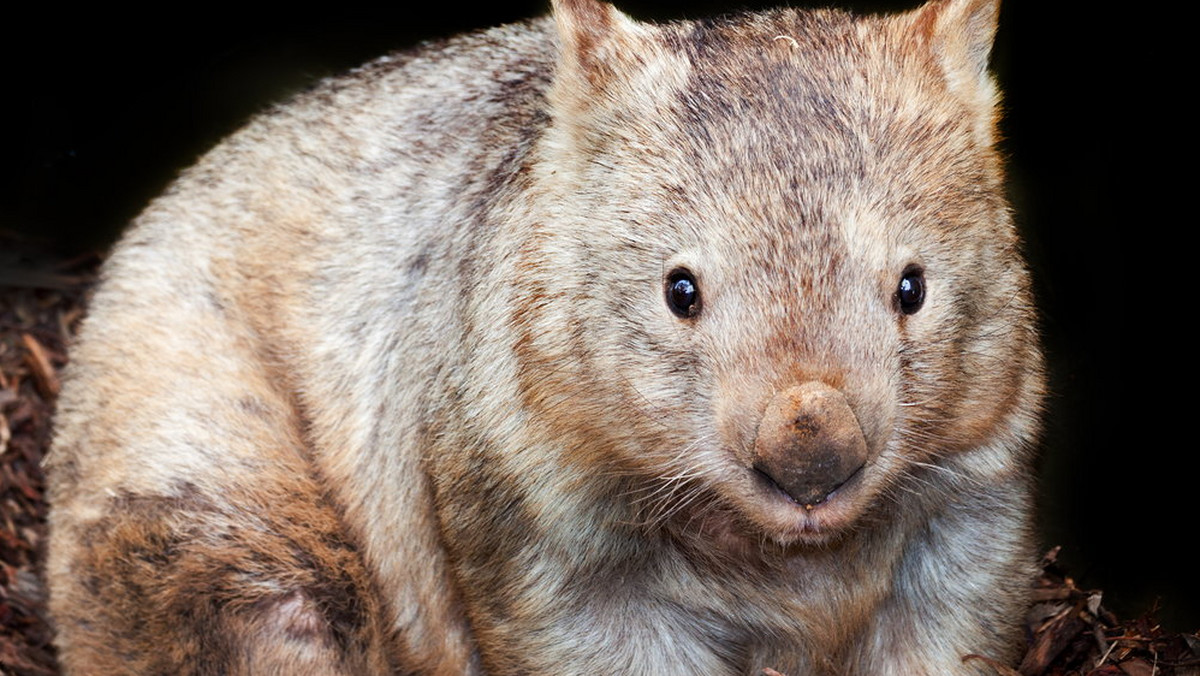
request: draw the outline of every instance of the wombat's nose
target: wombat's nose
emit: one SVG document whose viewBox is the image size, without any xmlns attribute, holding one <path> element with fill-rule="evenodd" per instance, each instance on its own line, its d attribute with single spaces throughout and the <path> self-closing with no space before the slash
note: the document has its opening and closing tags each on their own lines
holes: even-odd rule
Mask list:
<svg viewBox="0 0 1200 676">
<path fill-rule="evenodd" d="M 761 473 L 798 504 L 810 508 L 824 501 L 862 468 L 867 459 L 867 446 L 858 421 L 842 392 L 821 382 L 811 381 L 776 393 L 764 412 L 755 442 L 753 468 Z"/>
</svg>

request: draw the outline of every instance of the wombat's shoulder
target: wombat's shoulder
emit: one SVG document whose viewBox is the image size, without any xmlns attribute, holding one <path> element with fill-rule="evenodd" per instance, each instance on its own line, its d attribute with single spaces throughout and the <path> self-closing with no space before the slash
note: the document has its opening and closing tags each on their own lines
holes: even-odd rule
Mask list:
<svg viewBox="0 0 1200 676">
<path fill-rule="evenodd" d="M 234 305 L 263 307 L 264 299 L 286 299 L 289 280 L 302 276 L 307 265 L 354 265 L 377 254 L 381 265 L 397 264 L 393 257 L 423 254 L 397 242 L 444 240 L 452 227 L 469 227 L 495 200 L 497 191 L 520 167 L 550 120 L 545 96 L 553 76 L 557 41 L 549 16 L 424 43 L 374 60 L 346 73 L 328 78 L 263 112 L 209 151 L 141 214 L 108 263 L 108 277 L 140 282 L 164 276 L 179 280 L 192 265 L 165 259 L 211 260 L 246 281 L 223 285 L 226 293 L 242 297 Z"/>
<path fill-rule="evenodd" d="M 253 148 L 262 153 L 281 148 L 276 143 L 297 134 L 307 134 L 311 140 L 295 149 L 302 151 L 320 148 L 330 162 L 361 156 L 376 160 L 381 153 L 399 152 L 413 159 L 435 159 L 467 150 L 484 135 L 508 132 L 529 134 L 545 126 L 544 94 L 552 79 L 557 41 L 550 18 L 544 17 L 428 42 L 381 57 L 346 73 L 320 81 L 302 93 L 252 120 L 245 129 L 213 150 L 218 154 L 231 149 Z"/>
</svg>

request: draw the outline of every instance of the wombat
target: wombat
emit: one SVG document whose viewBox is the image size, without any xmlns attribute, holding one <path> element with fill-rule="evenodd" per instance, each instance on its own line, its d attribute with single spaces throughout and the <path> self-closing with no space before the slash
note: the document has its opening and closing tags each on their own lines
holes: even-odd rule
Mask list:
<svg viewBox="0 0 1200 676">
<path fill-rule="evenodd" d="M 1031 574 L 1030 465 L 1044 381 L 1028 280 L 1005 197 L 995 138 L 995 89 L 986 69 L 998 11 L 995 0 L 938 0 L 894 17 L 785 9 L 658 25 L 638 22 L 596 0 L 554 0 L 552 16 L 456 38 L 380 59 L 264 114 L 204 157 L 142 214 L 111 257 L 74 350 L 49 458 L 52 508 L 48 574 L 60 656 L 68 673 L 277 674 L 752 674 L 976 674 L 983 659 L 1013 659 Z"/>
</svg>

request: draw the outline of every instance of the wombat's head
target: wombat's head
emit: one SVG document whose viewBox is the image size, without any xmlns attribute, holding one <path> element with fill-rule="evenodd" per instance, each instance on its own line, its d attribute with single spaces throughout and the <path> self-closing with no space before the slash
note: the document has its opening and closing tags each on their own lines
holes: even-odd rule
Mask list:
<svg viewBox="0 0 1200 676">
<path fill-rule="evenodd" d="M 825 542 L 887 507 L 900 491 L 923 490 L 920 469 L 950 456 L 1002 471 L 1032 432 L 1040 385 L 1039 362 L 1026 276 L 1003 194 L 1000 162 L 993 148 L 995 91 L 985 69 L 997 12 L 994 0 L 944 0 L 895 17 L 853 17 L 844 13 L 786 10 L 659 26 L 641 24 L 593 0 L 562 0 L 554 5 L 562 50 L 550 97 L 552 121 L 537 170 L 542 221 L 521 255 L 522 289 L 518 312 L 527 401 L 576 451 L 575 461 L 601 475 L 634 477 L 640 487 L 626 498 L 643 506 L 646 521 L 684 523 L 784 544 Z"/>
</svg>

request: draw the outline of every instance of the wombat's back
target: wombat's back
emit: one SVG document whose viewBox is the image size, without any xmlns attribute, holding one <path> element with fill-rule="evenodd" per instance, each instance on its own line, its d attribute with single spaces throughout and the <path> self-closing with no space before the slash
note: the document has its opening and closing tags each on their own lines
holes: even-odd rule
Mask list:
<svg viewBox="0 0 1200 676">
<path fill-rule="evenodd" d="M 47 461 L 53 508 L 49 576 L 64 665 L 73 673 L 172 672 L 189 663 L 199 672 L 237 673 L 241 637 L 252 636 L 264 653 L 242 666 L 252 672 L 277 664 L 324 673 L 340 662 L 346 674 L 382 671 L 399 649 L 406 665 L 464 665 L 467 655 L 430 518 L 429 494 L 415 458 L 397 452 L 392 470 L 406 479 L 384 487 L 375 469 L 356 467 L 353 458 L 404 445 L 425 424 L 415 403 L 431 395 L 446 366 L 423 357 L 452 352 L 460 315 L 445 300 L 462 296 L 457 269 L 489 254 L 482 212 L 546 122 L 543 102 L 554 44 L 547 20 L 495 29 L 382 60 L 326 83 L 261 117 L 211 152 L 147 209 L 111 256 L 76 347 L 58 412 L 55 446 Z M 407 522 L 382 541 L 352 530 L 354 522 Z M 355 660 L 339 662 L 331 646 L 348 646 Z M 405 646 L 390 645 L 388 635 L 404 626 Z M 278 578 L 294 579 L 296 592 L 282 590 Z"/>
</svg>

